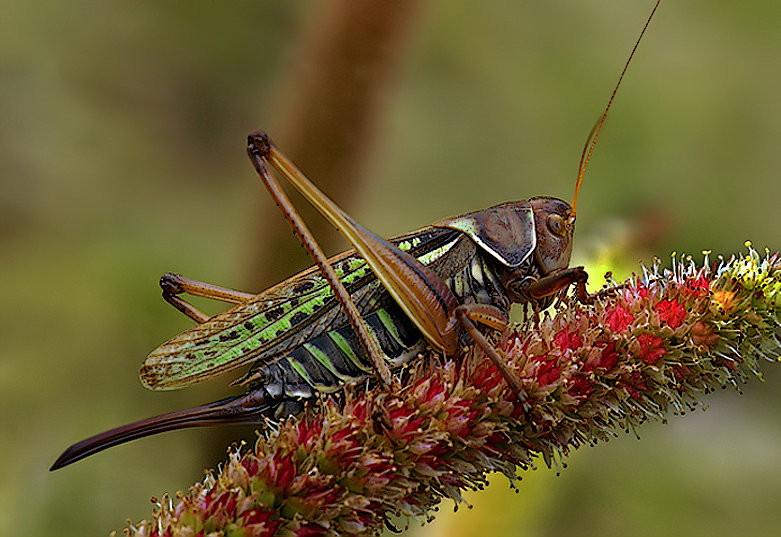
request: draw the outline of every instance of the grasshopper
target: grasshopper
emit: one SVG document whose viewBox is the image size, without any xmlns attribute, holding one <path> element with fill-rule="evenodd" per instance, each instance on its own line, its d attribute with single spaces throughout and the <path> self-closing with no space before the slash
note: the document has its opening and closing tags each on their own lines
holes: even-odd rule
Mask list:
<svg viewBox="0 0 781 537">
<path fill-rule="evenodd" d="M 391 371 L 419 355 L 427 346 L 445 355 L 456 355 L 465 345 L 474 344 L 492 361 L 512 390 L 521 397 L 519 381 L 477 326 L 501 331 L 508 325 L 510 305 L 521 302 L 539 312 L 573 284 L 580 302 L 593 300 L 586 290 L 588 275 L 583 267 L 568 267 L 572 249 L 578 192 L 602 126 L 631 59 L 660 2 L 656 4 L 629 57 L 602 116 L 589 135 L 582 154 L 572 204 L 553 197 L 533 197 L 442 220 L 427 227 L 385 241 L 352 219 L 321 191 L 260 131 L 248 135 L 248 155 L 263 183 L 316 265 L 259 294 L 246 293 L 167 273 L 159 280 L 164 299 L 196 322 L 195 326 L 161 345 L 148 356 L 140 371 L 141 382 L 151 390 L 175 389 L 248 366 L 249 370 L 232 384 L 248 387 L 245 394 L 131 423 L 88 438 L 69 447 L 51 467 L 52 471 L 120 443 L 168 430 L 225 423 L 254 424 L 299 413 L 308 399 L 373 379 L 386 389 L 399 389 L 399 379 Z M 279 184 L 279 178 L 284 178 L 350 241 L 354 249 L 328 259 Z M 184 293 L 234 304 L 228 311 L 209 317 L 181 297 Z"/>
</svg>

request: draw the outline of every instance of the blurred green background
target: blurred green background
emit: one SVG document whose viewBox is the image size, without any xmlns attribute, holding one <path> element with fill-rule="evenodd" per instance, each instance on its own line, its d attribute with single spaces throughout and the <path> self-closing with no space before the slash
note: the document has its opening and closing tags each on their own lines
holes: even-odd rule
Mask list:
<svg viewBox="0 0 781 537">
<path fill-rule="evenodd" d="M 146 393 L 137 380 L 138 365 L 152 348 L 192 324 L 158 298 L 157 279 L 166 270 L 237 288 L 258 289 L 257 244 L 274 212 L 245 156 L 245 136 L 251 129 L 284 126 L 287 101 L 294 93 L 301 46 L 324 8 L 321 2 L 70 2 L 5 0 L 0 18 L 0 420 L 0 535 L 101 535 L 151 514 L 150 496 L 184 489 L 220 460 L 228 439 L 253 438 L 252 429 L 182 431 L 153 437 L 110 450 L 52 474 L 47 468 L 68 444 L 122 423 L 225 396 L 226 378 L 178 392 Z M 390 237 L 447 216 L 541 193 L 570 199 L 582 144 L 604 105 L 652 3 L 614 0 L 527 2 L 431 0 L 413 9 L 373 132 L 365 183 L 342 187 L 356 192 L 350 212 L 373 230 Z M 777 0 L 668 2 L 662 4 L 624 82 L 589 170 L 580 202 L 575 254 L 579 262 L 610 263 L 622 278 L 641 259 L 668 258 L 670 251 L 732 253 L 748 238 L 759 248 L 781 249 L 779 147 L 781 140 L 781 7 Z M 516 495 L 501 477 L 486 491 L 469 495 L 472 510 L 443 504 L 435 523 L 414 531 L 416 535 L 781 535 L 781 371 L 768 364 L 766 383 L 750 382 L 742 398 L 731 390 L 708 398 L 709 410 L 640 429 L 641 441 L 627 436 L 575 454 L 560 477 L 544 469 L 526 475 Z"/>
</svg>

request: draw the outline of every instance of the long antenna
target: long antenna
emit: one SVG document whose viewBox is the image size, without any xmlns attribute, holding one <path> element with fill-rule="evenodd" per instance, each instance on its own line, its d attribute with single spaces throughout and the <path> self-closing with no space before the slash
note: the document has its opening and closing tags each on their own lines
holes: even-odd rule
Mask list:
<svg viewBox="0 0 781 537">
<path fill-rule="evenodd" d="M 574 217 L 576 213 L 576 207 L 579 191 L 587 168 L 602 128 L 606 120 L 610 108 L 613 102 L 623 78 L 643 36 L 651 21 L 661 1 L 657 1 L 643 28 L 627 60 L 606 107 L 601 117 L 591 130 L 587 139 L 581 156 L 571 211 L 570 218 Z"/>
</svg>

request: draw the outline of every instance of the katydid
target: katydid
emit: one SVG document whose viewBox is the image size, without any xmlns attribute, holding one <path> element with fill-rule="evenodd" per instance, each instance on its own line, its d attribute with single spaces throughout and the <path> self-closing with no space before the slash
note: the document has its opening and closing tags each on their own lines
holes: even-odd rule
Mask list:
<svg viewBox="0 0 781 537">
<path fill-rule="evenodd" d="M 583 267 L 569 268 L 578 192 L 595 145 L 618 88 L 639 43 L 658 6 L 657 2 L 629 57 L 602 116 L 590 134 L 582 153 L 572 205 L 553 197 L 535 197 L 453 217 L 390 240 L 384 240 L 355 221 L 321 192 L 259 131 L 248 136 L 248 153 L 258 175 L 317 265 L 257 295 L 200 282 L 174 274 L 165 274 L 160 282 L 165 299 L 196 322 L 195 326 L 165 343 L 149 354 L 140 371 L 143 385 L 154 390 L 175 389 L 248 366 L 248 371 L 233 383 L 248 387 L 245 394 L 121 426 L 72 445 L 58 458 L 51 469 L 57 469 L 112 446 L 162 431 L 224 423 L 262 423 L 264 419 L 280 419 L 301 411 L 305 402 L 318 394 L 337 392 L 350 385 L 374 381 L 380 389 L 396 388 L 399 381 L 393 370 L 416 357 L 427 347 L 450 356 L 473 343 L 491 360 L 514 392 L 520 395 L 520 382 L 478 327 L 501 331 L 507 324 L 512 303 L 524 303 L 540 311 L 574 283 L 578 300 L 591 301 L 585 287 L 588 276 Z M 352 243 L 354 249 L 328 259 L 297 213 L 278 181 L 278 176 L 291 184 Z M 225 312 L 209 317 L 181 298 L 183 293 L 235 304 Z"/>
</svg>

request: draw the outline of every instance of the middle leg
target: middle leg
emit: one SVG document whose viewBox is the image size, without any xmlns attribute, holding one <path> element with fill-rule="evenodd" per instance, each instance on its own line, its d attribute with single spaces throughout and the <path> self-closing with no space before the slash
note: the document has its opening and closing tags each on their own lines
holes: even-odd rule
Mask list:
<svg viewBox="0 0 781 537">
<path fill-rule="evenodd" d="M 254 297 L 255 295 L 195 280 L 173 273 L 166 273 L 161 278 L 159 282 L 164 300 L 199 324 L 207 321 L 211 317 L 202 312 L 177 295 L 186 294 L 234 304 L 240 304 Z"/>
</svg>

